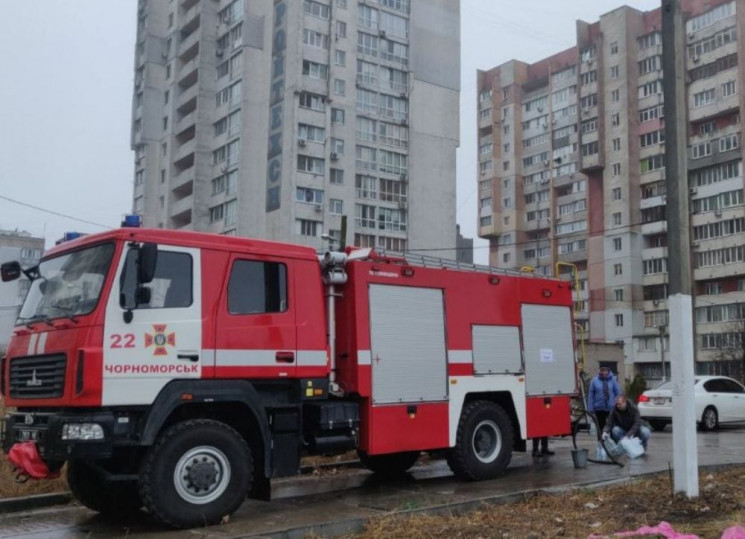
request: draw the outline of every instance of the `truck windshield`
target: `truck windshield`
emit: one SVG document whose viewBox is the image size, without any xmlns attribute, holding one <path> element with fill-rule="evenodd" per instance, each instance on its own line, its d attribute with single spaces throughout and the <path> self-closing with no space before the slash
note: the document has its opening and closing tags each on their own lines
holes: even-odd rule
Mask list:
<svg viewBox="0 0 745 539">
<path fill-rule="evenodd" d="M 114 244 L 107 243 L 71 252 L 43 260 L 31 273 L 35 274 L 16 324 L 22 324 L 41 319 L 46 320 L 63 317 L 71 318 L 75 316 L 90 313 L 96 306 L 107 274 L 110 266 L 114 250 Z"/>
</svg>

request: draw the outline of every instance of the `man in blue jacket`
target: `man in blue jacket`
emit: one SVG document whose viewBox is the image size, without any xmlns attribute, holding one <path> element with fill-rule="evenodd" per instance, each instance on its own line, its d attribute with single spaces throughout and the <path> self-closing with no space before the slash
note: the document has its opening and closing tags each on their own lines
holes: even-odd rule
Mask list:
<svg viewBox="0 0 745 539">
<path fill-rule="evenodd" d="M 589 386 L 587 408 L 589 412 L 594 413 L 597 419 L 600 432 L 604 429 L 609 412 L 614 408 L 616 397 L 622 394 L 621 389 L 614 376 L 607 367 L 601 367 L 598 374 L 591 379 Z"/>
</svg>

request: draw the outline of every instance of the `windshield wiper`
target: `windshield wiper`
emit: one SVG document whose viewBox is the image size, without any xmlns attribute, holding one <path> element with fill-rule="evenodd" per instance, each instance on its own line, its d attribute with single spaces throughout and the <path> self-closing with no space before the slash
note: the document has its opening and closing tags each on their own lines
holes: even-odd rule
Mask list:
<svg viewBox="0 0 745 539">
<path fill-rule="evenodd" d="M 62 306 L 58 304 L 53 304 L 48 306 L 55 309 L 56 309 L 64 313 L 67 318 L 72 322 L 76 324 L 78 323 L 78 319 L 74 315 L 74 310 L 67 307 Z"/>
<path fill-rule="evenodd" d="M 51 320 L 48 316 L 44 315 L 36 315 L 29 317 L 19 317 L 18 319 L 29 329 L 33 329 L 32 324 L 37 323 L 35 322 L 42 321 L 51 327 L 55 327 Z"/>
</svg>

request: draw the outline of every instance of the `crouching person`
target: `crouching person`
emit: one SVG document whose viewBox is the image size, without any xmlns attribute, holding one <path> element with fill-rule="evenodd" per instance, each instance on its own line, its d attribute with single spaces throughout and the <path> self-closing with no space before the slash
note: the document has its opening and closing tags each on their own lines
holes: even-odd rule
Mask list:
<svg viewBox="0 0 745 539">
<path fill-rule="evenodd" d="M 646 452 L 648 443 L 651 433 L 650 429 L 643 425 L 638 408 L 623 395 L 618 395 L 615 400 L 615 405 L 608 416 L 606 424 L 603 430 L 603 438 L 605 439 L 610 435 L 617 444 L 624 438 L 638 437 L 640 440 Z"/>
</svg>

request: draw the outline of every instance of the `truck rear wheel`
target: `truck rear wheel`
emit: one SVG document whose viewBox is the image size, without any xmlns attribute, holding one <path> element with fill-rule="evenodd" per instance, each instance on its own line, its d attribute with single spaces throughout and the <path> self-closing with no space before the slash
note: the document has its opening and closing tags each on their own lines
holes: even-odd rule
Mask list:
<svg viewBox="0 0 745 539">
<path fill-rule="evenodd" d="M 419 457 L 420 452 L 406 452 L 390 454 L 376 455 L 368 455 L 364 452 L 360 450 L 359 455 L 361 463 L 368 469 L 374 473 L 384 477 L 392 477 L 403 474 L 415 464 Z"/>
<path fill-rule="evenodd" d="M 513 441 L 513 431 L 510 419 L 500 406 L 490 401 L 475 401 L 466 404 L 463 409 L 458 427 L 455 446 L 449 451 L 447 459 L 449 466 L 456 476 L 462 479 L 474 481 L 494 478 L 503 472 L 511 460 Z"/>
<path fill-rule="evenodd" d="M 141 508 L 142 504 L 136 482 L 132 481 L 123 482 L 115 481 L 107 481 L 102 471 L 96 467 L 84 461 L 74 460 L 67 463 L 67 482 L 74 497 L 83 505 L 102 514 L 115 517 L 131 515 Z"/>
<path fill-rule="evenodd" d="M 243 502 L 253 483 L 253 461 L 251 451 L 244 438 L 231 427 L 219 421 L 200 419 L 185 421 L 172 426 L 161 435 L 146 457 L 140 477 L 140 491 L 144 504 L 159 520 L 173 527 L 182 528 L 215 524 L 220 522 L 222 518 L 233 513 Z"/>
</svg>

